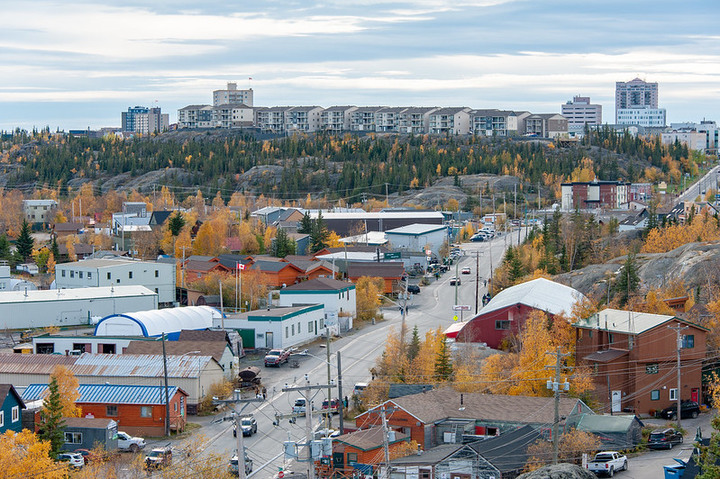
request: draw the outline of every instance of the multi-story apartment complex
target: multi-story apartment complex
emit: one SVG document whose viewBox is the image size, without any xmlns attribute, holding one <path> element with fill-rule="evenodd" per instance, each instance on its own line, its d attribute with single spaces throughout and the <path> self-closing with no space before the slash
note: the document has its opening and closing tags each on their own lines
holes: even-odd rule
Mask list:
<svg viewBox="0 0 720 479">
<path fill-rule="evenodd" d="M 640 107 L 635 107 L 631 108 L 616 109 L 616 123 L 622 125 L 636 125 L 644 127 L 666 127 L 666 110 L 662 108 Z"/>
<path fill-rule="evenodd" d="M 255 125 L 261 132 L 268 133 L 274 133 L 281 134 L 285 133 L 285 114 L 291 107 L 287 106 L 285 107 L 260 107 L 254 109 Z"/>
<path fill-rule="evenodd" d="M 672 143 L 677 139 L 682 142 L 686 142 L 689 148 L 700 150 L 708 154 L 717 154 L 720 140 L 720 130 L 715 121 L 704 120 L 699 123 L 694 122 L 676 123 L 672 123 L 670 127 L 672 131 L 663 133 L 662 138 L 663 143 Z"/>
<path fill-rule="evenodd" d="M 571 100 L 561 106 L 561 113 L 568 121 L 568 128 L 579 127 L 584 127 L 584 125 L 598 125 L 602 124 L 602 105 L 596 104 L 591 104 L 590 97 L 576 96 Z"/>
<path fill-rule="evenodd" d="M 289 133 L 294 131 L 307 132 L 312 132 L 320 130 L 320 121 L 323 108 L 318 106 L 295 106 L 297 107 L 292 107 L 285 111 L 285 131 Z"/>
<path fill-rule="evenodd" d="M 405 107 L 384 107 L 375 113 L 376 124 L 376 131 L 381 132 L 397 132 L 400 123 L 399 119 L 400 113 L 406 109 Z"/>
<path fill-rule="evenodd" d="M 53 221 L 56 209 L 58 205 L 57 201 L 50 199 L 39 199 L 35 200 L 23 200 L 23 210 L 25 219 L 30 223 L 44 223 Z"/>
<path fill-rule="evenodd" d="M 376 114 L 382 107 L 357 107 L 350 115 L 350 131 L 362 132 L 365 131 L 376 131 Z"/>
<path fill-rule="evenodd" d="M 226 90 L 217 90 L 213 91 L 213 106 L 228 105 L 245 105 L 249 107 L 253 107 L 253 92 L 252 88 L 248 89 L 237 89 L 237 83 L 228 81 Z"/>
<path fill-rule="evenodd" d="M 321 111 L 320 117 L 320 128 L 327 131 L 335 132 L 350 131 L 351 116 L 354 111 L 358 109 L 356 106 L 333 106 Z"/>
<path fill-rule="evenodd" d="M 200 128 L 208 128 L 212 127 L 213 121 L 213 107 L 209 105 L 190 105 L 178 110 L 178 128 L 189 128 L 193 129 Z"/>
<path fill-rule="evenodd" d="M 453 135 L 468 134 L 470 129 L 470 117 L 469 113 L 472 109 L 465 107 L 452 107 L 448 108 L 440 108 L 430 113 L 429 120 L 429 133 L 434 134 L 451 134 Z"/>
<path fill-rule="evenodd" d="M 658 82 L 649 83 L 637 78 L 636 78 L 628 82 L 616 82 L 615 103 L 616 119 L 616 123 L 619 123 L 618 111 L 620 110 L 644 107 L 654 109 L 658 109 Z"/>
<path fill-rule="evenodd" d="M 561 207 L 563 211 L 571 211 L 575 209 L 593 209 L 598 208 L 615 209 L 627 207 L 630 188 L 629 183 L 615 181 L 602 181 L 597 180 L 590 182 L 579 182 L 565 183 L 561 184 Z"/>
<path fill-rule="evenodd" d="M 530 114 L 526 116 L 522 114 L 523 134 L 527 136 L 535 136 L 545 138 L 555 138 L 561 136 L 566 135 L 568 131 L 568 124 L 567 120 L 563 115 L 557 114 Z"/>
<path fill-rule="evenodd" d="M 426 134 L 429 130 L 430 118 L 433 113 L 440 109 L 439 108 L 433 107 L 408 107 L 401 111 L 398 116 L 398 133 L 415 134 Z"/>
<path fill-rule="evenodd" d="M 470 113 L 470 133 L 479 136 L 502 136 L 504 137 L 518 134 L 518 118 L 515 112 L 491 109 L 487 110 L 472 110 Z"/>
<path fill-rule="evenodd" d="M 161 108 L 157 107 L 150 108 L 141 106 L 129 107 L 127 112 L 122 112 L 121 117 L 122 131 L 140 134 L 149 134 L 161 132 L 167 130 L 169 126 L 169 115 L 161 113 Z"/>
</svg>

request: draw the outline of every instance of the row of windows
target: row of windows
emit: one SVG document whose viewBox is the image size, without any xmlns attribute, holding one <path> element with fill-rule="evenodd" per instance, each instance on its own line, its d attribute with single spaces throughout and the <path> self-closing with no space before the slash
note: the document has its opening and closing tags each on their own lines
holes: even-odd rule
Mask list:
<svg viewBox="0 0 720 479">
<path fill-rule="evenodd" d="M 324 329 L 324 320 L 320 318 L 319 327 L 317 321 L 308 321 L 307 326 L 307 331 L 311 334 L 318 334 L 318 331 Z M 285 337 L 286 339 L 296 334 L 296 328 L 297 330 L 297 334 L 301 334 L 301 324 L 299 321 L 297 324 L 293 324 L 285 327 Z"/>
<path fill-rule="evenodd" d="M 118 405 L 107 405 L 106 408 L 106 416 L 111 417 L 118 417 Z M 140 406 L 140 417 L 147 418 L 152 417 L 152 406 Z M 177 411 L 177 403 L 174 403 L 175 411 Z"/>
<path fill-rule="evenodd" d="M 677 401 L 677 390 L 676 388 L 672 388 L 670 389 L 669 390 L 669 400 L 672 401 Z M 651 400 L 656 401 L 660 400 L 660 390 L 652 390 L 651 393 Z"/>
<path fill-rule="evenodd" d="M 76 274 L 79 279 L 83 279 L 84 274 L 85 272 L 88 280 L 92 279 L 92 272 L 88 271 L 88 272 L 69 270 L 69 278 L 75 278 Z M 111 271 L 106 273 L 107 280 L 112 280 L 112 275 Z M 128 275 L 128 279 L 133 279 L 133 272 L 129 270 Z M 154 277 L 157 278 L 159 277 L 159 270 L 154 270 Z M 61 272 L 61 277 L 66 277 L 66 270 L 62 269 Z"/>
</svg>

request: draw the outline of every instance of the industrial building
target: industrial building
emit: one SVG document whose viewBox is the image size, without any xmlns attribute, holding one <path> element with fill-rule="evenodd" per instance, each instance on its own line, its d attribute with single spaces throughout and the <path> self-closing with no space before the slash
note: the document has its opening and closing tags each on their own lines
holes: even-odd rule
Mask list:
<svg viewBox="0 0 720 479">
<path fill-rule="evenodd" d="M 401 250 L 412 252 L 424 252 L 428 257 L 432 254 L 438 254 L 441 247 L 448 237 L 448 229 L 443 225 L 416 224 L 418 223 L 392 229 L 385 232 L 391 247 L 394 250 Z"/>
<path fill-rule="evenodd" d="M 111 314 L 101 319 L 95 327 L 95 336 L 127 336 L 160 337 L 164 333 L 167 339 L 174 340 L 178 338 L 182 330 L 198 330 L 212 328 L 214 319 L 220 320 L 222 316 L 217 309 L 207 306 L 188 306 L 190 307 L 172 308 L 157 310 L 150 310 Z"/>
<path fill-rule="evenodd" d="M 0 292 L 0 329 L 31 329 L 43 327 L 61 327 L 91 324 L 93 319 L 140 309 L 158 309 L 158 295 L 144 286 L 107 286 L 90 288 Z"/>
<path fill-rule="evenodd" d="M 90 259 L 56 265 L 56 273 L 55 286 L 62 289 L 69 288 L 80 288 L 106 286 L 133 285 L 141 285 L 157 293 L 159 306 L 172 306 L 175 301 L 175 293 L 176 281 L 175 264 L 132 260 L 127 258 L 119 258 L 115 259 Z"/>
<path fill-rule="evenodd" d="M 338 334 L 352 329 L 357 307 L 356 302 L 356 292 L 354 284 L 329 278 L 316 278 L 283 288 L 279 292 L 279 298 L 280 306 L 290 307 L 311 304 L 324 304 L 325 327 L 329 328 L 331 334 Z"/>
</svg>

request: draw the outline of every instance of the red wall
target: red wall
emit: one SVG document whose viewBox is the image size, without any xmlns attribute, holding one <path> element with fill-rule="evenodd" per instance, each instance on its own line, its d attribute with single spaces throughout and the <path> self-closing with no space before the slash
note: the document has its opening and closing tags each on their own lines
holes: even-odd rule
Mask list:
<svg viewBox="0 0 720 479">
<path fill-rule="evenodd" d="M 517 304 L 484 314 L 482 312 L 477 316 L 469 321 L 458 334 L 456 338 L 457 342 L 487 343 L 488 347 L 498 349 L 503 339 L 507 336 L 513 334 L 517 334 L 531 312 L 536 309 L 522 304 Z M 500 330 L 496 329 L 496 320 L 510 320 L 510 330 Z"/>
</svg>

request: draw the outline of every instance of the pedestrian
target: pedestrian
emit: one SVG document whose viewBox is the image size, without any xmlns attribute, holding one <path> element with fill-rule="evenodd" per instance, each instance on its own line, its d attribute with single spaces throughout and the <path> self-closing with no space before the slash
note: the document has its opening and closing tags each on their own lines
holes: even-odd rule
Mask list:
<svg viewBox="0 0 720 479">
<path fill-rule="evenodd" d="M 265 387 L 263 387 L 262 390 L 262 395 L 263 399 L 266 399 L 267 391 Z"/>
<path fill-rule="evenodd" d="M 344 407 L 347 409 L 349 405 L 349 399 L 347 395 L 344 398 Z"/>
</svg>

